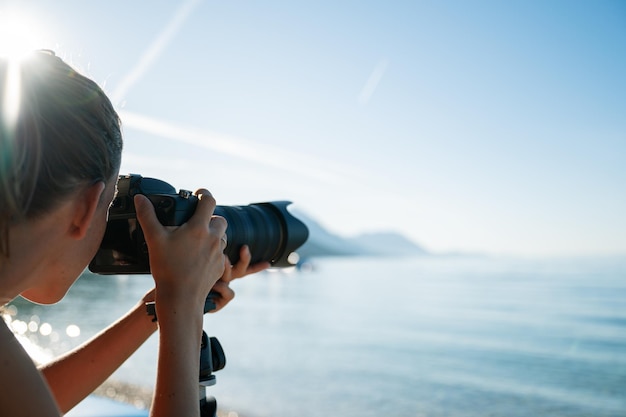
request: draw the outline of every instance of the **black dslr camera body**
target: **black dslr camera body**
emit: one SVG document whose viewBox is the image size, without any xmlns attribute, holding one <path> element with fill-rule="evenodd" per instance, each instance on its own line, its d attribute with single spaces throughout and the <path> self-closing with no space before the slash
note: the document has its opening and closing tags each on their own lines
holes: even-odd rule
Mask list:
<svg viewBox="0 0 626 417">
<path fill-rule="evenodd" d="M 89 266 L 90 271 L 101 274 L 150 274 L 149 254 L 142 230 L 137 219 L 133 200 L 134 194 L 143 194 L 153 203 L 159 221 L 166 226 L 178 226 L 187 221 L 194 213 L 198 200 L 192 192 L 184 190 L 177 191 L 169 184 L 161 180 L 134 175 L 122 175 L 117 182 L 118 193 L 110 208 L 106 231 L 101 246 Z M 308 239 L 308 230 L 305 224 L 290 213 L 287 208 L 291 203 L 287 201 L 277 201 L 251 204 L 247 206 L 217 206 L 214 213 L 225 218 L 228 223 L 227 234 L 227 246 L 224 252 L 234 265 L 238 260 L 241 246 L 247 244 L 250 248 L 252 256 L 251 264 L 264 261 L 270 262 L 273 267 L 287 267 L 295 264 L 290 255 Z"/>
</svg>

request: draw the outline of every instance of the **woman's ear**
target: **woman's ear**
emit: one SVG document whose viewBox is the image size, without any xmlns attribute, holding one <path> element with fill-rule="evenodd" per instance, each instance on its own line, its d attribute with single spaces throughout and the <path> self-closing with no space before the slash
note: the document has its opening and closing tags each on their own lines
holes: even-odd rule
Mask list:
<svg viewBox="0 0 626 417">
<path fill-rule="evenodd" d="M 101 198 L 106 186 L 103 181 L 100 181 L 87 187 L 77 194 L 74 206 L 74 213 L 70 231 L 71 238 L 72 237 L 79 240 L 85 237 L 90 227 L 100 203 Z"/>
</svg>

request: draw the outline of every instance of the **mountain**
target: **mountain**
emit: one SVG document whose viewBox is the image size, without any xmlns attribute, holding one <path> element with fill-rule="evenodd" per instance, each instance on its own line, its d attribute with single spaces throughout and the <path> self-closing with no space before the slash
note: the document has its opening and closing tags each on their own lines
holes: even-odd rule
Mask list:
<svg viewBox="0 0 626 417">
<path fill-rule="evenodd" d="M 423 255 L 428 254 L 426 250 L 411 241 L 401 234 L 390 232 L 381 232 L 377 233 L 372 233 L 362 234 L 349 240 L 369 254 L 393 256 L 396 255 L 400 256 Z"/>
<path fill-rule="evenodd" d="M 312 218 L 300 212 L 292 213 L 305 223 L 309 229 L 309 237 L 307 241 L 297 252 L 301 259 L 307 259 L 312 257 L 333 256 L 401 256 L 428 255 L 427 251 L 400 234 L 390 232 L 370 233 L 348 238 L 331 233 Z"/>
</svg>

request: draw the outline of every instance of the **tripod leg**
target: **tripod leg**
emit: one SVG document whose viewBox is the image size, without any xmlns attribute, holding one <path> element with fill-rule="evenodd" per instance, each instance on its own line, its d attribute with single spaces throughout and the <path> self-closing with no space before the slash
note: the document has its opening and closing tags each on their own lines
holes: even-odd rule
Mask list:
<svg viewBox="0 0 626 417">
<path fill-rule="evenodd" d="M 217 403 L 215 397 L 210 396 L 205 398 L 200 401 L 200 413 L 201 417 L 217 417 Z"/>
</svg>

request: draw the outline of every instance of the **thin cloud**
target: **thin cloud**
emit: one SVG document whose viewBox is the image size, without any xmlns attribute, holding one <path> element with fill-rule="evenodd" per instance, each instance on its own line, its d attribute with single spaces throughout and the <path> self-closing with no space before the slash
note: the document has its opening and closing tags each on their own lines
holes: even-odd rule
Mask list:
<svg viewBox="0 0 626 417">
<path fill-rule="evenodd" d="M 359 95 L 357 100 L 360 105 L 363 106 L 367 105 L 386 71 L 388 66 L 388 61 L 385 59 L 379 62 L 370 75 L 370 76 L 363 87 Z"/>
<path fill-rule="evenodd" d="M 123 110 L 120 114 L 125 128 L 130 128 L 161 137 L 217 152 L 274 168 L 279 170 L 286 171 L 329 184 L 361 183 L 366 173 L 361 173 L 345 164 L 335 164 L 330 161 L 312 156 L 266 145 L 260 146 L 253 142 L 231 136 L 209 131 L 193 129 Z"/>
<path fill-rule="evenodd" d="M 191 13 L 202 0 L 190 0 L 181 5 L 168 24 L 161 33 L 157 36 L 149 47 L 145 51 L 135 66 L 120 83 L 116 88 L 111 95 L 113 102 L 119 102 L 124 98 L 128 91 L 147 71 L 153 64 L 180 29 L 180 28 Z"/>
</svg>

